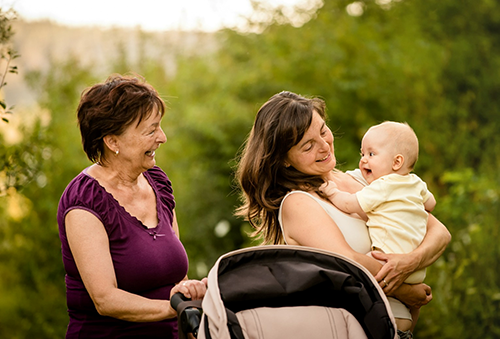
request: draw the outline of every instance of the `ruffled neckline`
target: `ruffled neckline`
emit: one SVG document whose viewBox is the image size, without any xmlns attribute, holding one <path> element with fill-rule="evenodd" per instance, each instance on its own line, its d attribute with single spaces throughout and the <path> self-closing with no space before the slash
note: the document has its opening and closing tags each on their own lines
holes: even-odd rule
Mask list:
<svg viewBox="0 0 500 339">
<path fill-rule="evenodd" d="M 152 235 L 158 234 L 161 227 L 162 221 L 158 212 L 158 207 L 160 203 L 159 193 L 158 195 L 159 188 L 156 183 L 150 175 L 149 170 L 142 173 L 155 194 L 156 204 L 156 211 L 158 222 L 155 227 L 148 227 L 140 220 L 128 212 L 111 193 L 107 191 L 105 187 L 101 185 L 97 179 L 88 173 L 89 166 L 81 172 L 93 183 L 94 189 L 97 189 L 103 192 L 114 205 L 123 212 L 136 224 L 146 231 Z"/>
</svg>

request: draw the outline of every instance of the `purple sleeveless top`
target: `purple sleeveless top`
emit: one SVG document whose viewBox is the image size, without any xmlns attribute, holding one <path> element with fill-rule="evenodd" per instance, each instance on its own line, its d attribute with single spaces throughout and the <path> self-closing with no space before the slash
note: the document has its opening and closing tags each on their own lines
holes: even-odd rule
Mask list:
<svg viewBox="0 0 500 339">
<path fill-rule="evenodd" d="M 177 338 L 177 319 L 171 319 L 158 322 L 138 323 L 125 321 L 99 315 L 81 279 L 66 238 L 65 217 L 71 209 L 83 209 L 95 215 L 103 224 L 109 237 L 110 249 L 118 285 L 123 290 L 149 298 L 168 300 L 173 286 L 186 276 L 188 268 L 188 259 L 184 248 L 172 229 L 173 213 L 175 203 L 171 183 L 166 174 L 157 166 L 143 173 L 156 194 L 157 203 L 158 227 L 148 229 L 139 220 L 132 216 L 92 177 L 88 175 L 86 169 L 70 182 L 60 199 L 57 217 L 62 248 L 62 258 L 66 273 L 67 306 L 70 320 L 65 338 Z"/>
</svg>

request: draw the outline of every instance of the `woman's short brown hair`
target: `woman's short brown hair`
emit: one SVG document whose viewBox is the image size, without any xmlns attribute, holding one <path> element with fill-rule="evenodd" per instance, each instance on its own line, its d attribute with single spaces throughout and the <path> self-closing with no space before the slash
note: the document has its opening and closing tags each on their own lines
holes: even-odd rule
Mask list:
<svg viewBox="0 0 500 339">
<path fill-rule="evenodd" d="M 99 83 L 84 90 L 77 111 L 78 122 L 81 134 L 83 148 L 89 159 L 93 162 L 104 162 L 105 147 L 103 139 L 106 135 L 121 135 L 136 119 L 138 124 L 143 120 L 148 118 L 153 112 L 157 111 L 163 116 L 165 112 L 165 104 L 155 89 L 139 76 L 113 74 L 103 83 Z"/>
</svg>

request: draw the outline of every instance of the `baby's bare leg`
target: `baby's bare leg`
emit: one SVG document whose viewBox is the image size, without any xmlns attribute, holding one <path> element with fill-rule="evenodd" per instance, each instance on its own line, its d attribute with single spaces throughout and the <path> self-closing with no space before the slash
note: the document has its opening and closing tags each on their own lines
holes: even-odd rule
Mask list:
<svg viewBox="0 0 500 339">
<path fill-rule="evenodd" d="M 397 327 L 397 329 L 402 331 L 413 330 L 413 323 L 411 320 L 407 319 L 399 318 L 395 318 Z"/>
<path fill-rule="evenodd" d="M 420 308 L 409 308 L 410 310 L 411 315 L 413 320 L 411 328 L 412 333 L 413 332 L 417 322 L 419 316 L 420 310 Z"/>
<path fill-rule="evenodd" d="M 366 253 L 366 255 L 376 260 L 383 265 L 387 262 L 385 261 L 379 260 L 373 257 L 372 252 L 371 254 L 371 250 L 370 252 Z M 373 250 L 375 250 L 380 252 L 384 252 L 383 251 L 377 248 Z"/>
</svg>

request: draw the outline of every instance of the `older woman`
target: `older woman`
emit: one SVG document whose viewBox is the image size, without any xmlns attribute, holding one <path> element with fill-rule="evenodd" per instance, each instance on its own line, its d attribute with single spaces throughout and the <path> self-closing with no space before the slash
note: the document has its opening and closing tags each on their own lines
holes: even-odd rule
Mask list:
<svg viewBox="0 0 500 339">
<path fill-rule="evenodd" d="M 335 208 L 319 189 L 324 182 L 334 181 L 340 190 L 352 193 L 359 191 L 365 184 L 356 176 L 351 173 L 344 173 L 335 169 L 336 163 L 333 144 L 333 136 L 325 121 L 325 103 L 317 98 L 309 99 L 290 92 L 282 92 L 270 98 L 258 111 L 253 128 L 244 147 L 237 172 L 237 178 L 243 192 L 243 205 L 237 210 L 237 214 L 246 218 L 256 230 L 256 236 L 262 236 L 266 243 L 300 245 L 318 248 L 342 254 L 360 263 L 371 271 L 387 295 L 396 297 L 409 306 L 419 307 L 429 302 L 432 297 L 430 289 L 426 284 L 411 285 L 401 284 L 413 272 L 431 265 L 442 253 L 450 240 L 450 233 L 437 219 L 430 215 L 425 239 L 417 249 L 408 254 L 384 254 L 373 252 L 373 256 L 387 262 L 383 267 L 377 260 L 364 254 L 370 251 L 371 244 L 365 222 L 356 215 L 348 215 Z M 414 326 L 408 309 L 395 298 L 391 303 L 395 317 L 407 320 L 398 322 L 398 330 L 401 337 L 411 336 L 410 330 Z"/>
<path fill-rule="evenodd" d="M 188 258 L 179 238 L 179 231 L 174 210 L 175 204 L 171 183 L 165 173 L 155 165 L 155 152 L 167 139 L 160 125 L 166 106 L 154 88 L 137 77 L 113 75 L 104 83 L 98 84 L 84 91 L 77 112 L 84 151 L 94 164 L 84 170 L 69 183 L 60 200 L 57 219 L 62 247 L 63 262 L 66 272 L 67 304 L 70 318 L 66 338 L 113 338 L 117 337 L 164 338 L 177 338 L 176 312 L 171 307 L 169 301 L 171 295 L 177 291 L 195 299 L 203 298 L 206 288 L 206 281 L 187 280 Z"/>
</svg>

